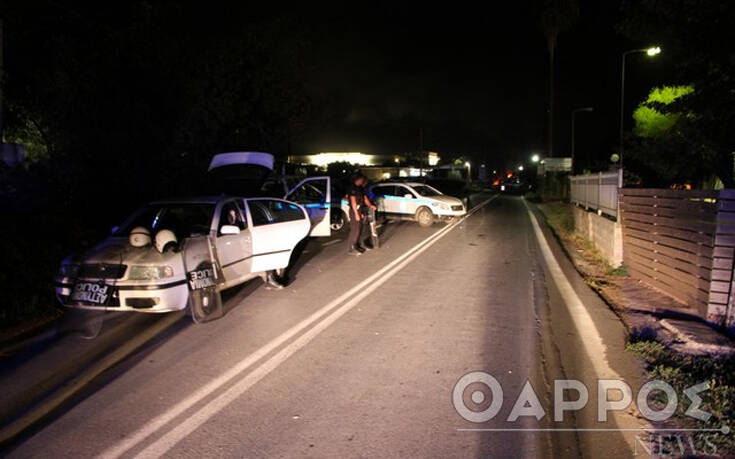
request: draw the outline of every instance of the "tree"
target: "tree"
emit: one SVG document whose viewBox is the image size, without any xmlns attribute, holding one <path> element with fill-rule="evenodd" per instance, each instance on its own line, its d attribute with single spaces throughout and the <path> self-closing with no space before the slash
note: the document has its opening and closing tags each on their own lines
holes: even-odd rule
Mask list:
<svg viewBox="0 0 735 459">
<path fill-rule="evenodd" d="M 549 56 L 549 90 L 547 112 L 547 152 L 548 156 L 553 156 L 554 90 L 555 57 L 558 35 L 563 31 L 571 27 L 579 15 L 579 6 L 577 0 L 544 0 L 544 5 L 541 16 L 541 27 L 546 37 Z"/>
<path fill-rule="evenodd" d="M 625 18 L 618 28 L 636 42 L 662 43 L 668 58 L 675 63 L 675 70 L 671 77 L 671 83 L 690 83 L 696 90 L 675 103 L 676 112 L 692 114 L 678 120 L 667 132 L 677 131 L 675 138 L 682 143 L 681 147 L 671 151 L 670 163 L 685 167 L 693 166 L 698 171 L 705 169 L 713 171 L 722 181 L 726 187 L 735 187 L 733 176 L 733 153 L 735 149 L 735 88 L 735 48 L 731 47 L 735 39 L 735 2 L 727 0 L 698 1 L 694 0 L 668 0 L 664 2 L 653 0 L 644 0 L 625 3 L 624 12 Z"/>
<path fill-rule="evenodd" d="M 717 150 L 699 136 L 698 114 L 691 110 L 687 100 L 697 95 L 692 85 L 684 86 L 665 86 L 653 89 L 645 100 L 639 104 L 633 115 L 635 122 L 631 153 L 632 164 L 647 185 L 666 187 L 676 184 L 688 183 L 701 188 L 711 188 L 718 179 L 723 182 L 723 171 L 718 169 Z"/>
<path fill-rule="evenodd" d="M 682 115 L 687 115 L 673 109 L 674 102 L 693 92 L 693 88 L 690 84 L 686 86 L 665 86 L 653 89 L 646 100 L 640 104 L 633 113 L 633 117 L 635 121 L 634 133 L 638 136 L 652 139 L 659 138 L 670 132 Z"/>
</svg>

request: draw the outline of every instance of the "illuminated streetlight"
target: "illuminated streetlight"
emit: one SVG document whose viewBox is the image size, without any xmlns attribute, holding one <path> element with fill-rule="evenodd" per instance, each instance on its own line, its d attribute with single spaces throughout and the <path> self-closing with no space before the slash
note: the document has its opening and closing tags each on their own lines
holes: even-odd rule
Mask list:
<svg viewBox="0 0 735 459">
<path fill-rule="evenodd" d="M 661 48 L 657 46 L 647 48 L 630 50 L 626 51 L 622 54 L 621 77 L 621 88 L 620 111 L 620 122 L 619 143 L 620 167 L 623 167 L 623 153 L 624 147 L 623 143 L 624 125 L 624 103 L 625 81 L 625 68 L 626 58 L 629 54 L 642 53 L 646 53 L 648 56 L 653 57 L 661 53 Z"/>
<path fill-rule="evenodd" d="M 468 182 L 471 182 L 471 164 L 468 160 L 467 162 L 466 160 L 465 165 L 467 168 L 467 176 Z"/>
<path fill-rule="evenodd" d="M 519 165 L 517 169 L 519 170 L 517 171 L 522 171 L 524 170 L 524 166 L 523 165 Z"/>
<path fill-rule="evenodd" d="M 540 160 L 540 156 L 538 154 L 534 154 L 533 156 L 532 154 L 531 161 L 534 163 L 538 163 Z"/>
</svg>

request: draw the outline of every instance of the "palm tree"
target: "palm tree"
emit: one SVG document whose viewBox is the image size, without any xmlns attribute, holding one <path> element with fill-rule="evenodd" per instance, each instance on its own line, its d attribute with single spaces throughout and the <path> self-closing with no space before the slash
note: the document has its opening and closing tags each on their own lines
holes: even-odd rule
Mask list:
<svg viewBox="0 0 735 459">
<path fill-rule="evenodd" d="M 541 26 L 546 37 L 549 55 L 549 96 L 547 110 L 548 121 L 547 122 L 547 152 L 548 156 L 553 156 L 553 128 L 554 106 L 554 74 L 555 52 L 559 33 L 571 27 L 579 15 L 579 5 L 577 0 L 544 0 L 544 4 L 541 16 Z"/>
</svg>

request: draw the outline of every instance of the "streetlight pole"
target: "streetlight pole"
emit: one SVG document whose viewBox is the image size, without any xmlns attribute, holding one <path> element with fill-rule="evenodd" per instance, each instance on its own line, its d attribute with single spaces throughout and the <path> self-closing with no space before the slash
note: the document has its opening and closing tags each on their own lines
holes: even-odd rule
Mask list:
<svg viewBox="0 0 735 459">
<path fill-rule="evenodd" d="M 655 56 L 661 52 L 661 47 L 651 47 L 649 48 L 628 50 L 628 51 L 623 52 L 622 56 L 621 75 L 621 88 L 620 111 L 619 142 L 619 165 L 621 169 L 623 165 L 624 141 L 623 137 L 624 135 L 624 107 L 625 75 L 625 68 L 626 58 L 629 54 L 644 53 L 651 57 Z"/>
<path fill-rule="evenodd" d="M 580 112 L 591 112 L 595 109 L 592 107 L 582 107 L 584 108 L 579 108 L 572 111 L 571 128 L 571 148 L 572 168 L 572 172 L 574 172 L 575 158 L 575 115 Z"/>
</svg>

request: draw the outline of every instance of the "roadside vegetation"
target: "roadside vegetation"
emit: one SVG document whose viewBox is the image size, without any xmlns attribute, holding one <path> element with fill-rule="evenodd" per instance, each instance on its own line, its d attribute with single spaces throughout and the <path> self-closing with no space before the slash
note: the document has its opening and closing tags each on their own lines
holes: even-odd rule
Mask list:
<svg viewBox="0 0 735 459">
<path fill-rule="evenodd" d="M 596 268 L 594 273 L 590 272 L 589 274 L 602 275 L 621 275 L 620 273 L 625 271 L 625 267 L 612 267 L 596 248 L 593 243 L 582 237 L 575 232 L 575 226 L 572 208 L 571 204 L 561 201 L 552 201 L 543 203 L 538 205 L 542 211 L 547 223 L 559 238 L 571 244 L 579 255 L 592 266 Z"/>
<path fill-rule="evenodd" d="M 683 355 L 675 352 L 659 342 L 647 339 L 637 341 L 634 335 L 625 349 L 645 360 L 647 376 L 651 379 L 658 379 L 666 382 L 675 388 L 677 394 L 683 394 L 684 389 L 703 382 L 707 383 L 709 389 L 699 394 L 702 398 L 701 409 L 712 414 L 708 421 L 699 421 L 683 414 L 689 406 L 689 400 L 681 395 L 675 417 L 677 424 L 685 428 L 708 429 L 719 429 L 726 425 L 732 430 L 731 421 L 735 415 L 735 355 L 721 356 L 705 356 Z M 729 457 L 735 456 L 735 435 L 731 432 L 726 435 L 718 433 L 707 433 L 709 440 L 717 446 L 717 456 Z M 666 399 L 656 399 L 652 402 L 659 404 L 658 409 L 665 407 Z M 698 445 L 698 450 L 704 450 L 703 445 Z M 695 439 L 702 436 L 694 435 Z"/>
<path fill-rule="evenodd" d="M 632 332 L 625 350 L 642 358 L 645 364 L 647 378 L 663 380 L 672 385 L 679 395 L 686 388 L 702 382 L 707 382 L 709 389 L 701 394 L 703 410 L 713 414 L 707 422 L 699 421 L 683 415 L 688 407 L 689 401 L 683 395 L 679 401 L 680 406 L 674 419 L 677 425 L 683 428 L 718 429 L 725 425 L 732 428 L 729 423 L 735 413 L 735 355 L 720 356 L 698 355 L 690 355 L 679 353 L 656 340 L 656 332 Z M 599 288 L 608 282 L 607 276 L 628 276 L 627 269 L 624 265 L 617 267 L 610 267 L 603 259 L 591 243 L 575 233 L 572 209 L 570 204 L 558 201 L 539 204 L 548 224 L 559 238 L 567 244 L 567 251 L 573 250 L 577 252 L 572 256 L 579 269 L 584 272 L 586 281 L 592 288 Z M 707 433 L 709 439 L 717 448 L 717 455 L 732 457 L 735 453 L 735 438 L 734 434 Z M 660 398 L 651 402 L 661 404 L 662 409 L 667 400 Z M 579 254 L 586 265 L 581 267 L 579 257 L 575 256 Z M 704 451 L 704 445 L 697 444 L 698 451 Z M 701 435 L 697 441 L 704 441 Z"/>
</svg>

